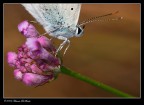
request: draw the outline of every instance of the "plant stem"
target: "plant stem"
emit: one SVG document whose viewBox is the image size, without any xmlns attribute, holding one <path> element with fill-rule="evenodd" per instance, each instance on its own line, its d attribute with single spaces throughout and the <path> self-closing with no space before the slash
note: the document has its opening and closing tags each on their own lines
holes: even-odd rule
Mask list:
<svg viewBox="0 0 144 105">
<path fill-rule="evenodd" d="M 80 74 L 80 73 L 75 72 L 63 66 L 61 66 L 61 71 L 62 73 L 73 77 L 88 83 L 95 86 L 107 91 L 116 95 L 120 97 L 126 97 L 131 98 L 135 96 L 132 96 L 117 89 L 111 87 L 102 83 L 96 81 L 85 76 Z"/>
</svg>

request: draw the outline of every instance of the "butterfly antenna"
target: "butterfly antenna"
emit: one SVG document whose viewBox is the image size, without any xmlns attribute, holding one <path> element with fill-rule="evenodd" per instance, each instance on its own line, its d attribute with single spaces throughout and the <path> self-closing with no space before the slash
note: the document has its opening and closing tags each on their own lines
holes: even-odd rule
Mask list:
<svg viewBox="0 0 144 105">
<path fill-rule="evenodd" d="M 28 21 L 32 23 L 37 23 L 37 21 Z"/>
<path fill-rule="evenodd" d="M 96 19 L 101 18 L 103 18 L 104 17 L 113 15 L 119 13 L 119 11 L 118 11 L 104 15 L 93 17 L 84 21 L 79 24 L 79 26 L 86 25 L 84 24 L 90 23 L 95 21 L 99 21 Z"/>
<path fill-rule="evenodd" d="M 96 21 L 102 22 L 109 21 L 115 21 L 123 19 L 123 17 L 118 17 L 116 18 L 104 19 L 93 20 Z"/>
</svg>

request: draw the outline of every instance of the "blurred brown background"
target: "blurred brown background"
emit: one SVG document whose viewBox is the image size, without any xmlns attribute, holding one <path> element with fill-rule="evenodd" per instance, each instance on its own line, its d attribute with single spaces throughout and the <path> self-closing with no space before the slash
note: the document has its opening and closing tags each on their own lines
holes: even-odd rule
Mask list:
<svg viewBox="0 0 144 105">
<path fill-rule="evenodd" d="M 115 17 L 121 16 L 125 18 L 123 20 L 107 22 L 96 22 L 86 25 L 85 31 L 83 36 L 79 38 L 71 38 L 71 45 L 63 59 L 65 66 L 70 68 L 73 70 L 90 77 L 96 80 L 128 93 L 137 97 L 140 97 L 140 35 L 140 4 L 82 4 L 79 22 L 94 16 L 102 15 L 119 10 L 119 14 L 112 16 Z M 21 21 L 26 20 L 36 20 L 19 4 L 4 4 L 4 97 L 49 97 L 92 97 L 117 97 L 112 94 L 90 85 L 74 78 L 61 74 L 59 75 L 58 79 L 48 84 L 35 88 L 26 86 L 22 83 L 14 79 L 13 72 L 14 68 L 11 68 L 8 64 L 6 60 L 6 55 L 8 51 L 17 51 L 17 47 L 18 47 L 25 42 L 26 38 L 18 32 L 17 26 Z M 38 24 L 34 24 L 40 33 L 44 33 L 43 27 Z M 57 45 L 63 41 L 54 40 L 54 43 Z"/>
</svg>

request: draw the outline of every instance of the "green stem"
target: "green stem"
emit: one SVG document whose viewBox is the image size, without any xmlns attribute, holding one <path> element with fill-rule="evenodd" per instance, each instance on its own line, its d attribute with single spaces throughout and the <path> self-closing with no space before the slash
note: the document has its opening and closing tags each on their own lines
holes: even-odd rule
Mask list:
<svg viewBox="0 0 144 105">
<path fill-rule="evenodd" d="M 63 66 L 61 66 L 61 72 L 64 74 L 66 74 L 73 77 L 88 83 L 95 86 L 105 90 L 114 94 L 120 97 L 127 97 L 129 98 L 132 97 L 130 98 L 135 97 L 128 94 L 116 89 L 102 83 L 96 81 L 85 76 L 80 74 L 80 73 L 75 72 Z"/>
</svg>

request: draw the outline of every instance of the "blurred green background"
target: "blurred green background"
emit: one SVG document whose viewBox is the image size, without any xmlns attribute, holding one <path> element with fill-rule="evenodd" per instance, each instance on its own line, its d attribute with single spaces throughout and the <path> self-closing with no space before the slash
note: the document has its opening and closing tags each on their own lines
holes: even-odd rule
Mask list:
<svg viewBox="0 0 144 105">
<path fill-rule="evenodd" d="M 84 35 L 78 38 L 75 37 L 70 39 L 71 41 L 71 45 L 63 59 L 65 66 L 73 70 L 82 74 L 90 77 L 98 81 L 106 84 L 140 98 L 140 35 L 140 4 L 82 4 L 79 22 L 91 17 L 96 16 L 103 15 L 109 13 L 114 12 L 118 10 L 120 12 L 116 15 L 112 16 L 112 18 L 118 17 L 120 16 L 124 17 L 123 20 L 106 22 L 96 22 L 86 25 Z M 8 51 L 17 51 L 17 48 L 25 42 L 26 38 L 18 31 L 17 26 L 21 21 L 26 20 L 34 21 L 35 19 L 19 4 L 4 4 L 4 97 L 12 97 L 10 98 L 19 97 L 55 97 L 91 97 L 117 97 L 112 94 L 90 85 L 74 78 L 61 74 L 59 75 L 58 79 L 48 84 L 35 88 L 26 86 L 22 83 L 18 81 L 14 78 L 13 73 L 14 68 L 11 68 L 8 64 L 6 60 Z M 45 33 L 42 26 L 38 24 L 34 24 L 38 30 L 41 34 Z M 62 42 L 54 38 L 54 42 L 57 46 Z"/>
</svg>

